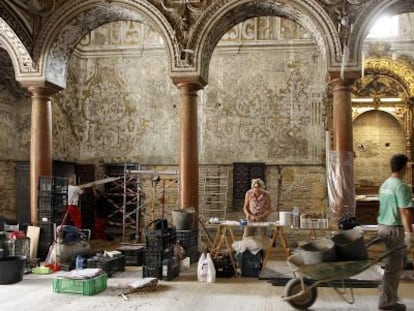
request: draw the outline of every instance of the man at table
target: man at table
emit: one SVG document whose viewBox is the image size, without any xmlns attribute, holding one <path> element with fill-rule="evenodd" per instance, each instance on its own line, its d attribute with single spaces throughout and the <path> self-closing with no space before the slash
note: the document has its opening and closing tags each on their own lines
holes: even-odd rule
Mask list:
<svg viewBox="0 0 414 311">
<path fill-rule="evenodd" d="M 264 189 L 265 185 L 263 181 L 259 178 L 252 180 L 251 185 L 251 189 L 248 190 L 245 195 L 245 200 L 243 209 L 245 217 L 248 222 L 262 222 L 266 220 L 271 211 L 271 203 L 270 196 L 269 192 Z M 246 226 L 244 230 L 243 238 L 256 235 L 263 237 L 266 233 L 266 228 L 257 227 L 253 227 Z"/>
</svg>

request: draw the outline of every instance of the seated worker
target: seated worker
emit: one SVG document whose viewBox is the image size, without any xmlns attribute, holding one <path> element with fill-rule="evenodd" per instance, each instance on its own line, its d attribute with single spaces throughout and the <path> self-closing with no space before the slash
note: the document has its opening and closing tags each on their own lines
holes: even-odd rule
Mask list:
<svg viewBox="0 0 414 311">
<path fill-rule="evenodd" d="M 251 189 L 248 190 L 245 195 L 245 200 L 243 209 L 245 217 L 248 222 L 260 222 L 265 221 L 269 215 L 271 211 L 271 203 L 270 196 L 269 192 L 264 189 L 265 185 L 263 181 L 259 178 L 252 180 L 251 185 Z M 262 237 L 266 234 L 266 228 L 252 227 L 246 226 L 244 230 L 243 238 L 255 235 Z"/>
</svg>

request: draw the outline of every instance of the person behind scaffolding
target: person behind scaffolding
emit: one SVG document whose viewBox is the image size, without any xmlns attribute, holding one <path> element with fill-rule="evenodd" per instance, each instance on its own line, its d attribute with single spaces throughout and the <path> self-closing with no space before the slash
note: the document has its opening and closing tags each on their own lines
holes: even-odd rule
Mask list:
<svg viewBox="0 0 414 311">
<path fill-rule="evenodd" d="M 108 216 L 110 211 L 107 200 L 106 201 L 105 197 L 102 192 L 98 189 L 96 185 L 92 185 L 92 189 L 95 200 L 95 219 L 93 233 L 93 239 L 108 240 L 105 230 Z"/>
<path fill-rule="evenodd" d="M 75 184 L 74 179 L 75 178 L 71 177 L 68 180 L 68 205 L 67 207 L 68 211 L 68 215 L 73 223 L 74 226 L 80 229 L 82 229 L 82 222 L 81 211 L 79 205 L 79 200 L 80 196 L 84 191 L 83 187 L 77 186 Z"/>
</svg>

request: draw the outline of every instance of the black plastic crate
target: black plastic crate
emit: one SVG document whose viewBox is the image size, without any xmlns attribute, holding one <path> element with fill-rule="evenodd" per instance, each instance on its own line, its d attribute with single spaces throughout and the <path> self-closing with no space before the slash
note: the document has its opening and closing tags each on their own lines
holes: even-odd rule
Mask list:
<svg viewBox="0 0 414 311">
<path fill-rule="evenodd" d="M 170 244 L 174 244 L 176 241 L 176 232 L 175 228 L 171 227 L 163 230 L 162 229 L 158 230 L 146 230 L 145 233 L 146 240 L 146 244 L 151 243 L 159 243 L 161 240 L 164 245 Z"/>
<path fill-rule="evenodd" d="M 143 277 L 154 277 L 160 280 L 162 279 L 162 265 L 161 263 L 159 264 L 150 264 L 152 265 L 147 264 L 143 266 Z"/>
<path fill-rule="evenodd" d="M 246 250 L 246 251 L 242 253 L 237 255 L 237 260 L 239 268 L 240 268 L 241 276 L 246 277 L 258 277 L 260 273 L 263 263 L 263 251 L 260 251 L 256 254 L 252 254 L 250 251 Z"/>
<path fill-rule="evenodd" d="M 179 262 L 176 257 L 173 257 L 169 259 L 164 259 L 162 262 L 162 280 L 168 281 L 172 280 L 178 276 L 179 274 Z"/>
<path fill-rule="evenodd" d="M 130 266 L 142 266 L 144 262 L 144 258 L 146 250 L 144 245 L 124 245 L 116 249 L 119 251 L 125 256 L 125 265 Z"/>
<path fill-rule="evenodd" d="M 68 179 L 63 177 L 47 176 L 40 176 L 39 179 L 39 193 L 42 194 L 50 193 L 61 194 L 67 194 L 68 188 Z"/>
<path fill-rule="evenodd" d="M 190 230 L 176 230 L 176 240 L 179 241 L 184 248 L 188 248 L 193 247 L 198 245 L 198 229 L 192 229 Z"/>
<path fill-rule="evenodd" d="M 54 177 L 53 184 L 53 192 L 57 194 L 67 194 L 68 190 L 68 179 L 63 177 Z"/>
<path fill-rule="evenodd" d="M 149 264 L 157 262 L 157 263 L 161 263 L 164 258 L 163 252 L 150 252 L 147 250 L 145 254 L 145 261 L 144 259 L 145 264 Z"/>
<path fill-rule="evenodd" d="M 100 268 L 105 271 L 108 276 L 108 277 L 112 277 L 113 274 L 119 271 L 124 271 L 125 269 L 125 256 L 123 255 L 122 255 L 114 257 L 98 256 L 97 256 L 87 259 L 87 267 L 90 268 Z"/>
<path fill-rule="evenodd" d="M 232 255 L 227 253 L 220 253 L 213 257 L 212 259 L 215 267 L 216 273 L 216 277 L 220 278 L 221 277 L 226 278 L 234 276 L 236 272 L 234 268 L 232 263 L 231 258 Z"/>
<path fill-rule="evenodd" d="M 41 194 L 38 198 L 38 214 L 40 223 L 55 222 L 60 222 L 63 217 L 66 210 L 67 204 L 68 203 L 67 199 L 67 195 L 56 194 L 54 195 Z"/>
<path fill-rule="evenodd" d="M 194 247 L 185 248 L 185 256 L 190 258 L 190 262 L 191 264 L 197 262 L 198 262 L 199 256 L 200 255 L 198 251 L 198 246 L 192 246 Z"/>
<path fill-rule="evenodd" d="M 53 176 L 40 176 L 39 179 L 39 192 L 51 193 L 53 189 Z"/>
</svg>

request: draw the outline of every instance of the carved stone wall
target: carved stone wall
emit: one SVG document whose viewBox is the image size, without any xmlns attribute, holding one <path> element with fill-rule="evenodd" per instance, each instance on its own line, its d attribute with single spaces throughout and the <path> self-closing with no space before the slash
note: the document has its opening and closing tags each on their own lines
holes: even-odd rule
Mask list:
<svg viewBox="0 0 414 311">
<path fill-rule="evenodd" d="M 224 164 L 240 161 L 260 161 L 272 164 L 282 163 L 321 164 L 323 153 L 323 120 L 325 112 L 324 94 L 326 89 L 319 51 L 314 52 L 315 45 L 305 32 L 295 23 L 283 21 L 275 24 L 275 19 L 267 22 L 272 27 L 261 27 L 262 31 L 254 32 L 248 29 L 261 29 L 253 26 L 264 22 L 254 19 L 236 27 L 229 32 L 213 56 L 209 86 L 199 93 L 200 162 Z M 53 121 L 63 126 L 54 129 L 58 137 L 72 136 L 63 132 L 70 131 L 79 143 L 78 156 L 68 153 L 69 141 L 61 139 L 54 145 L 57 157 L 85 161 L 102 159 L 106 162 L 135 162 L 151 164 L 175 164 L 178 159 L 178 131 L 179 119 L 177 106 L 179 102 L 177 90 L 168 77 L 166 55 L 159 40 L 145 27 L 135 23 L 117 23 L 96 30 L 82 41 L 81 52 L 72 56 L 69 68 L 68 87 L 55 101 L 70 125 L 66 128 L 61 121 Z M 135 54 L 129 51 L 124 55 L 114 53 L 111 43 L 115 40 L 118 47 L 134 47 Z M 265 48 L 259 48 L 254 44 L 266 39 L 274 41 Z M 236 43 L 240 40 L 247 43 L 245 48 Z M 285 50 L 278 47 L 277 42 L 284 44 Z M 297 43 L 286 43 L 295 39 Z"/>
<path fill-rule="evenodd" d="M 26 160 L 29 158 L 30 146 L 30 99 L 13 78 L 14 74 L 13 68 L 10 60 L 7 54 L 4 50 L 0 49 L 0 63 L 5 64 L 2 67 L 2 79 L 0 79 L 0 128 L 1 126 L 0 136 L 0 215 L 8 219 L 16 219 L 15 202 L 15 194 L 17 190 L 15 184 L 15 161 Z"/>
</svg>

